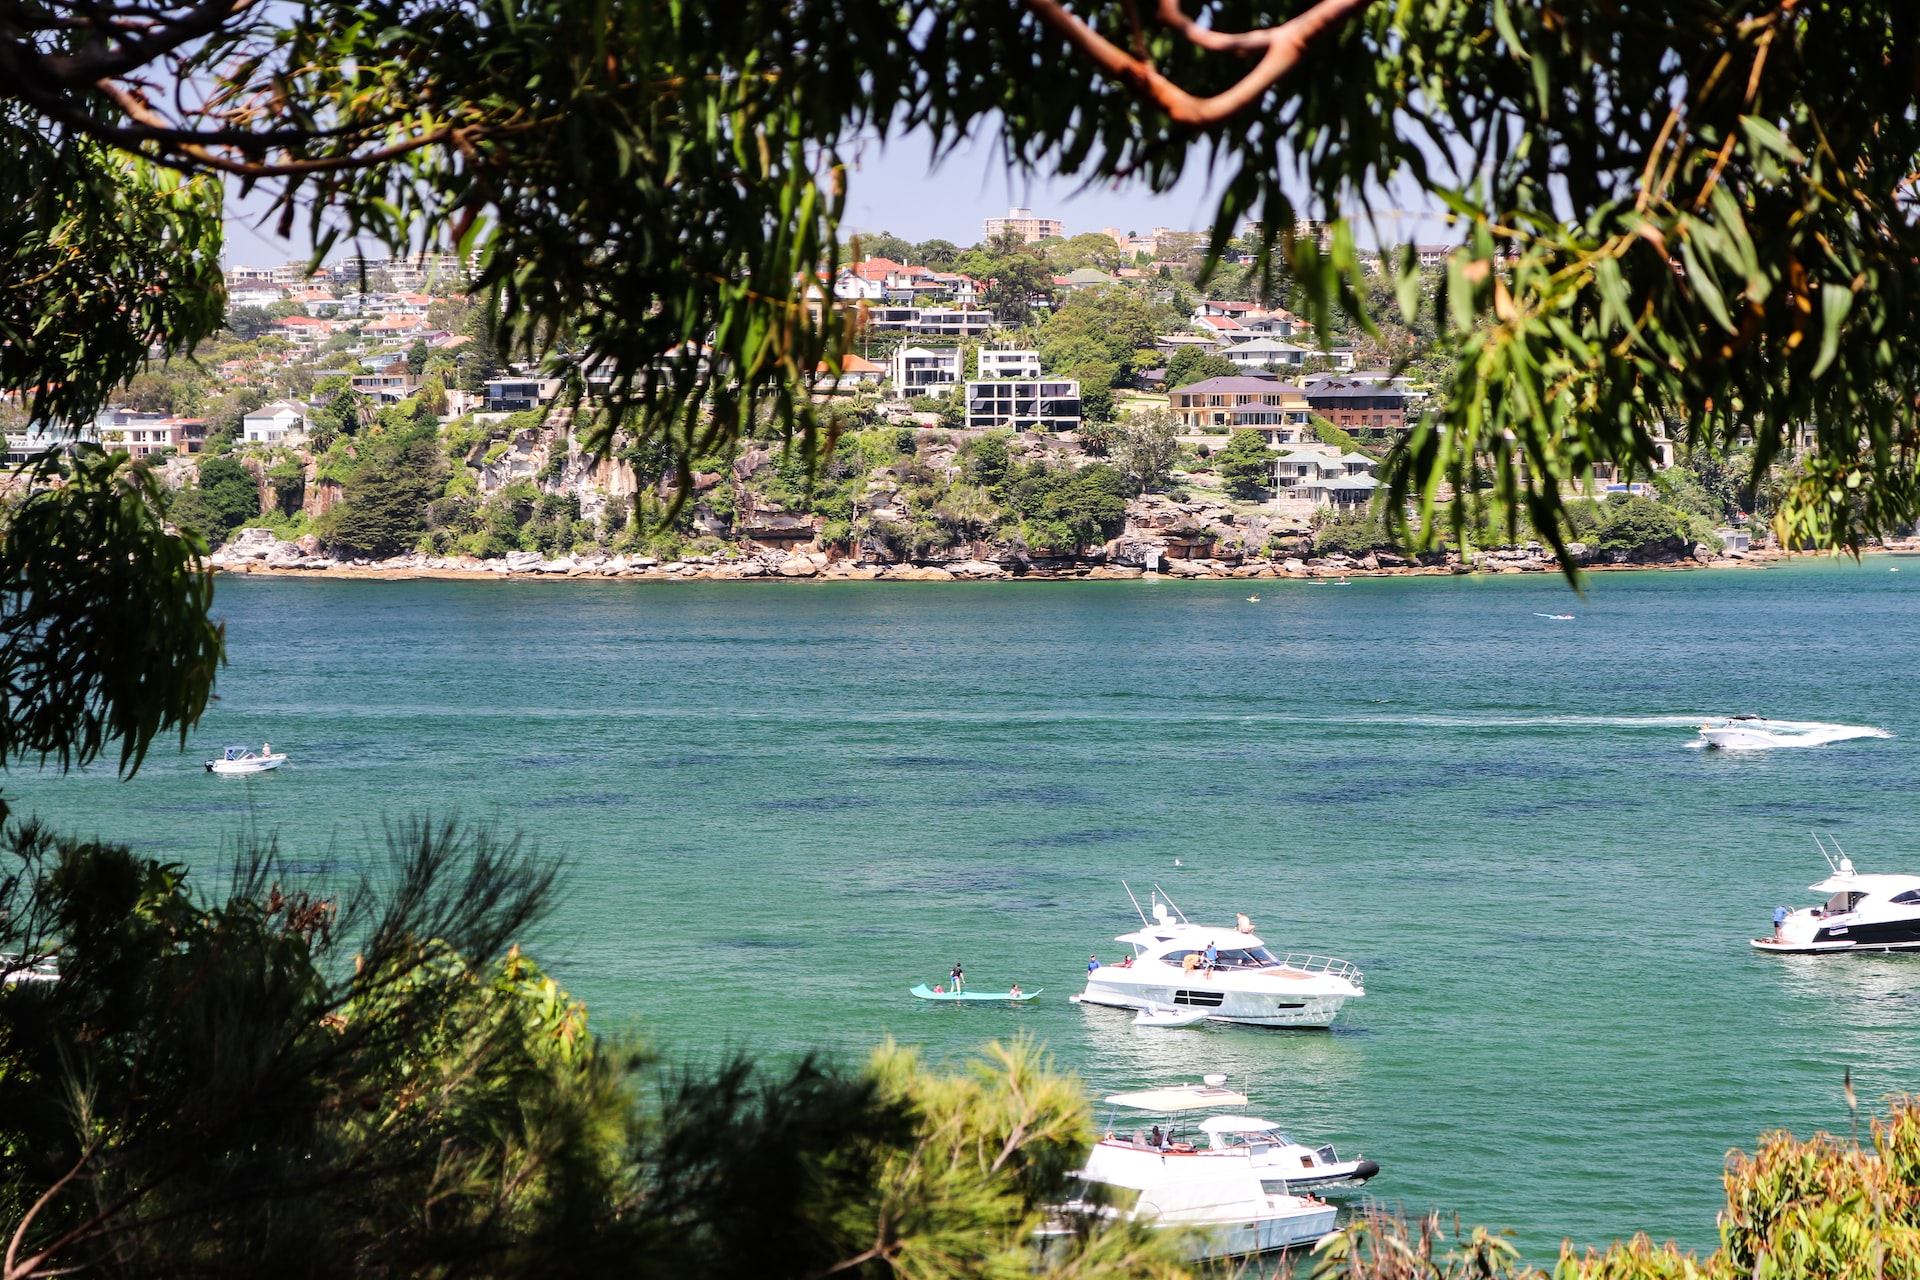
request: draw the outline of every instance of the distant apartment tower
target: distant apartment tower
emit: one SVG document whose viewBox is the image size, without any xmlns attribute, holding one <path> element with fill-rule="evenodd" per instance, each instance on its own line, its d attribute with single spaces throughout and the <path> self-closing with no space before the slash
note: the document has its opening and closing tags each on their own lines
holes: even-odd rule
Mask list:
<svg viewBox="0 0 1920 1280">
<path fill-rule="evenodd" d="M 985 220 L 986 236 L 989 241 L 1007 231 L 1019 235 L 1025 243 L 1033 243 L 1045 238 L 1064 238 L 1064 223 L 1056 219 L 1036 217 L 1030 208 L 1014 207 L 1005 218 L 989 218 Z"/>
<path fill-rule="evenodd" d="M 976 354 L 976 377 L 982 380 L 1022 379 L 1038 379 L 1043 375 L 1038 350 L 980 347 Z"/>
<path fill-rule="evenodd" d="M 966 427 L 971 430 L 1000 428 L 1025 429 L 1053 432 L 1077 430 L 1081 424 L 1080 384 L 1077 380 L 1021 378 L 971 381 L 966 384 Z"/>
</svg>

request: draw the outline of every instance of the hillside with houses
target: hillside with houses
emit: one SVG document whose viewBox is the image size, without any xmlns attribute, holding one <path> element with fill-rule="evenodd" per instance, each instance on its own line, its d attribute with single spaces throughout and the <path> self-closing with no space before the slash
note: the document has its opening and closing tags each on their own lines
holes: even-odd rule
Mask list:
<svg viewBox="0 0 1920 1280">
<path fill-rule="evenodd" d="M 699 461 L 689 482 L 666 471 L 658 449 L 620 432 L 601 453 L 595 391 L 501 358 L 481 307 L 462 294 L 469 264 L 447 256 L 230 271 L 228 330 L 214 347 L 136 378 L 119 404 L 63 432 L 149 462 L 173 493 L 173 518 L 206 534 L 222 565 L 308 571 L 377 565 L 443 571 L 767 576 L 1252 574 L 1413 567 L 1389 542 L 1379 517 L 1380 463 L 1442 391 L 1396 353 L 1413 335 L 1316 332 L 1276 299 L 1248 300 L 1233 253 L 1202 289 L 1198 246 L 1190 236 L 1109 231 L 1066 237 L 1058 223 L 1015 209 L 971 249 L 940 242 L 852 244 L 831 292 L 856 321 L 856 352 L 817 370 L 816 408 L 832 426 L 833 452 L 810 463 L 766 437 Z M 1696 476 L 1666 456 L 1655 482 L 1626 485 L 1597 474 L 1575 512 L 1578 555 L 1595 561 L 1707 559 L 1746 544 L 1738 493 L 1725 476 Z M 1481 529 L 1476 546 L 1513 545 L 1487 562 L 1549 569 L 1537 538 Z M 24 459 L 48 444 L 48 430 L 7 422 L 9 456 Z"/>
</svg>

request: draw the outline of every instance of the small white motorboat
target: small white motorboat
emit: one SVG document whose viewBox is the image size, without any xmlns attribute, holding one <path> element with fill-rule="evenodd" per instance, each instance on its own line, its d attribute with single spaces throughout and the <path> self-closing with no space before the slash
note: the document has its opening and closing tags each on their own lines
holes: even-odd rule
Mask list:
<svg viewBox="0 0 1920 1280">
<path fill-rule="evenodd" d="M 263 749 L 259 753 L 245 746 L 230 746 L 226 748 L 221 758 L 205 761 L 205 767 L 209 772 L 225 775 L 255 774 L 276 769 L 287 761 L 286 753 L 272 753 L 269 744 L 263 744 Z"/>
<path fill-rule="evenodd" d="M 1152 1004 L 1138 1012 L 1133 1020 L 1135 1025 L 1175 1028 L 1192 1026 L 1207 1021 L 1211 1016 L 1211 1010 L 1203 1007 L 1197 1008 L 1159 1005 Z"/>
</svg>

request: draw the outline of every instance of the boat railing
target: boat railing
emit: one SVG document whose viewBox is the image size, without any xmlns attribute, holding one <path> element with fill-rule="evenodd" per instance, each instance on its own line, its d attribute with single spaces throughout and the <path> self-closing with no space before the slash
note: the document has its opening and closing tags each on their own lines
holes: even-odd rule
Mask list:
<svg viewBox="0 0 1920 1280">
<path fill-rule="evenodd" d="M 1289 952 L 1280 960 L 1281 966 L 1299 971 L 1344 978 L 1358 986 L 1362 985 L 1362 972 L 1354 963 L 1338 958 L 1307 953 L 1293 953 Z"/>
</svg>

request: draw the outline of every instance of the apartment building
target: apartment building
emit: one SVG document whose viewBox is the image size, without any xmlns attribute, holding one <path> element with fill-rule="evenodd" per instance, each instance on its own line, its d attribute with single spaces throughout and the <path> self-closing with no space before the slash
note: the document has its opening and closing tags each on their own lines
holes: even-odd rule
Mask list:
<svg viewBox="0 0 1920 1280">
<path fill-rule="evenodd" d="M 1024 243 L 1033 243 L 1046 238 L 1064 238 L 1064 222 L 1057 219 L 1036 217 L 1030 208 L 1013 207 L 1005 218 L 985 218 L 986 239 L 991 240 L 1005 232 L 1020 236 Z"/>
<path fill-rule="evenodd" d="M 1329 379 L 1317 383 L 1305 392 L 1313 411 L 1343 429 L 1398 431 L 1406 429 L 1410 409 L 1416 397 L 1409 392 L 1393 385 L 1351 380 Z"/>
<path fill-rule="evenodd" d="M 1080 384 L 1077 380 L 1020 378 L 969 381 L 966 385 L 966 426 L 971 430 L 1002 428 L 1056 432 L 1077 430 L 1081 422 Z"/>
<path fill-rule="evenodd" d="M 268 404 L 247 413 L 242 420 L 243 438 L 249 443 L 280 444 L 290 436 L 302 434 L 306 431 L 308 422 L 305 407 L 292 401 L 281 401 Z"/>
<path fill-rule="evenodd" d="M 170 449 L 183 454 L 199 452 L 206 438 L 206 424 L 203 419 L 178 417 L 124 409 L 108 409 L 99 414 L 95 421 L 95 437 L 107 450 L 123 450 L 132 458 L 142 458 L 156 455 Z"/>
</svg>

